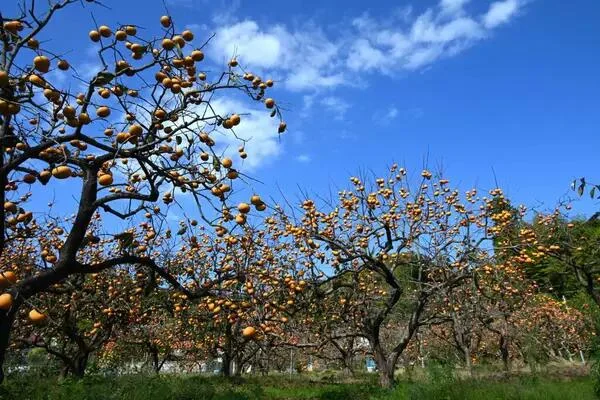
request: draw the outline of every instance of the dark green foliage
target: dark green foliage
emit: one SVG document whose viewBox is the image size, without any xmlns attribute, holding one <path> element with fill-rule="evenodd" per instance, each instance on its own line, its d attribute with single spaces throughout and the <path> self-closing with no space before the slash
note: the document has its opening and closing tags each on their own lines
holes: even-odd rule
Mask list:
<svg viewBox="0 0 600 400">
<path fill-rule="evenodd" d="M 471 399 L 499 400 L 504 399 L 558 400 L 575 399 L 579 400 L 594 399 L 593 379 L 586 378 L 576 378 L 569 380 L 555 380 L 531 377 L 497 381 L 493 379 L 460 381 L 456 379 L 442 365 L 429 369 L 426 379 L 411 383 L 404 381 L 391 391 L 378 388 L 373 375 L 363 376 L 358 380 L 336 383 L 321 380 L 317 375 L 301 376 L 278 376 L 254 377 L 232 380 L 216 377 L 163 375 L 159 376 L 134 375 L 111 378 L 92 376 L 77 381 L 68 379 L 63 381 L 29 376 L 13 376 L 0 391 L 0 399 L 13 400 L 110 400 L 114 399 L 141 400 L 151 399 L 172 400 L 252 400 L 256 399 L 279 400 L 289 399 L 360 400 L 389 400 L 434 399 L 438 400 Z"/>
<path fill-rule="evenodd" d="M 552 252 L 553 256 L 545 257 L 541 262 L 526 267 L 526 273 L 529 278 L 536 281 L 541 291 L 552 295 L 560 301 L 563 297 L 569 299 L 576 296 L 581 290 L 588 290 L 586 278 L 588 273 L 593 277 L 598 275 L 600 263 L 600 221 L 596 219 L 587 220 L 577 219 L 569 221 L 563 218 L 556 218 L 552 225 L 540 224 L 538 216 L 534 220 L 533 227 L 542 239 L 542 244 L 549 245 L 556 244 L 561 249 Z"/>
</svg>

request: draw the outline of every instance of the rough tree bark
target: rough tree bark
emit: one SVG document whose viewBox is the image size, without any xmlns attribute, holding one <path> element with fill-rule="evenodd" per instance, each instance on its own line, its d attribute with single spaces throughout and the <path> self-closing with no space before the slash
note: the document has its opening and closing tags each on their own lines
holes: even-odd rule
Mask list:
<svg viewBox="0 0 600 400">
<path fill-rule="evenodd" d="M 4 365 L 6 355 L 6 351 L 9 345 L 11 329 L 17 312 L 19 307 L 19 305 L 16 300 L 10 310 L 0 312 L 0 383 L 2 383 L 5 377 L 3 365 Z"/>
<path fill-rule="evenodd" d="M 73 361 L 73 366 L 72 370 L 73 376 L 79 379 L 84 377 L 88 362 L 90 353 L 88 352 L 79 352 L 75 357 Z"/>
<path fill-rule="evenodd" d="M 503 367 L 506 374 L 510 372 L 510 365 L 509 342 L 507 336 L 503 333 L 500 334 L 499 342 L 499 346 L 502 359 L 503 363 Z"/>
<path fill-rule="evenodd" d="M 162 366 L 159 359 L 159 354 L 158 349 L 154 346 L 149 346 L 149 351 L 152 361 L 153 371 L 158 375 Z"/>
<path fill-rule="evenodd" d="M 465 367 L 469 376 L 471 377 L 473 376 L 473 372 L 471 354 L 471 349 L 467 346 L 466 345 L 463 349 L 465 365 Z"/>
<path fill-rule="evenodd" d="M 222 356 L 222 362 L 221 371 L 222 375 L 226 377 L 230 377 L 231 375 L 231 369 L 232 361 L 228 354 L 225 352 Z"/>
</svg>

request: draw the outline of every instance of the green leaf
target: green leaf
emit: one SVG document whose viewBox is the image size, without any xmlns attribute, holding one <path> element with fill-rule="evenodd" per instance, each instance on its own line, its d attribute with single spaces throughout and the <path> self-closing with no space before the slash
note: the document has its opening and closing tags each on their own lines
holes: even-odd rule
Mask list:
<svg viewBox="0 0 600 400">
<path fill-rule="evenodd" d="M 106 85 L 112 81 L 115 77 L 115 75 L 109 72 L 104 71 L 100 71 L 92 81 L 91 83 L 95 86 L 102 86 Z"/>
</svg>

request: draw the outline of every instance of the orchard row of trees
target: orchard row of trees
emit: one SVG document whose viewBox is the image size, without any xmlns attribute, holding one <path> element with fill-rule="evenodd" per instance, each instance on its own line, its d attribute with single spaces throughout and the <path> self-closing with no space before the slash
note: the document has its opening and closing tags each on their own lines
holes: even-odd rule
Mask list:
<svg viewBox="0 0 600 400">
<path fill-rule="evenodd" d="M 481 198 L 474 189 L 463 196 L 444 179 L 433 178 L 427 171 L 412 191 L 405 171 L 393 165 L 389 177 L 364 182 L 358 178 L 332 202 L 306 200 L 295 210 L 275 206 L 269 215 L 243 224 L 236 233 L 214 234 L 194 221 L 180 221 L 181 229 L 174 236 L 168 229 L 159 240 L 145 222 L 129 233 L 126 251 L 136 253 L 142 245 L 152 261 L 170 274 L 158 275 L 140 265 L 119 265 L 100 273 L 76 274 L 29 299 L 19 311 L 12 335 L 11 348 L 18 355 L 25 349 L 42 348 L 62 365 L 62 373 L 82 377 L 91 358 L 100 366 L 123 369 L 130 361 L 145 362 L 157 373 L 167 361 L 175 361 L 182 368 L 197 369 L 199 365 L 220 358 L 223 375 L 234 375 L 246 370 L 265 372 L 289 369 L 290 351 L 296 361 L 320 360 L 322 365 L 353 371 L 366 356 L 375 359 L 382 385 L 393 385 L 396 367 L 435 360 L 459 364 L 470 374 L 474 364 L 501 361 L 508 372 L 514 362 L 534 365 L 552 360 L 588 357 L 594 333 L 594 314 L 578 276 L 592 272 L 598 229 L 596 221 L 567 223 L 557 213 L 537 216 L 527 223 L 525 208 L 514 208 L 497 188 Z M 23 239 L 20 246 L 9 249 L 4 264 L 17 276 L 36 264 L 35 247 Z M 93 259 L 116 245 L 113 239 L 88 244 L 79 256 Z M 60 244 L 61 228 L 53 227 L 42 240 Z M 570 245 L 578 242 L 577 257 L 571 254 Z M 245 211 L 251 206 L 241 202 L 236 209 Z M 116 246 L 126 247 L 120 235 Z"/>
<path fill-rule="evenodd" d="M 508 371 L 512 362 L 584 356 L 590 349 L 594 332 L 592 307 L 576 296 L 581 291 L 596 304 L 600 302 L 597 273 L 599 229 L 597 221 L 566 222 L 559 213 L 532 216 L 524 207 L 514 207 L 498 188 L 484 194 L 453 188 L 448 180 L 426 170 L 416 179 L 394 164 L 384 178 L 352 177 L 349 187 L 328 200 L 306 198 L 299 205 L 269 206 L 256 193 L 247 199 L 237 198 L 233 189 L 244 183 L 245 140 L 235 132 L 246 116 L 217 110 L 214 101 L 224 96 L 242 96 L 278 120 L 273 134 L 281 134 L 288 128 L 271 93 L 275 83 L 243 69 L 233 57 L 220 73 L 204 59 L 205 42 L 197 42 L 191 30 L 178 30 L 168 14 L 156 21 L 159 34 L 147 38 L 135 24 L 94 27 L 88 37 L 97 48 L 99 69 L 88 80 L 78 75 L 64 55 L 37 38 L 65 7 L 79 7 L 80 0 L 51 0 L 46 9 L 32 0 L 22 2 L 20 15 L 0 15 L 0 140 L 2 147 L 0 178 L 0 365 L 29 349 L 40 348 L 60 363 L 62 375 L 84 376 L 91 359 L 101 365 L 123 367 L 132 360 L 146 360 L 157 373 L 168 360 L 191 366 L 220 357 L 224 375 L 286 369 L 290 351 L 299 359 L 321 359 L 352 371 L 358 358 L 368 356 L 375 360 L 382 386 L 393 386 L 396 367 L 427 359 L 457 360 L 470 372 L 474 362 L 501 360 Z M 186 217 L 174 223 L 169 216 L 183 203 Z M 233 139 L 240 143 L 238 155 L 230 156 L 227 144 Z M 53 186 L 65 196 L 58 200 L 49 198 Z"/>
</svg>

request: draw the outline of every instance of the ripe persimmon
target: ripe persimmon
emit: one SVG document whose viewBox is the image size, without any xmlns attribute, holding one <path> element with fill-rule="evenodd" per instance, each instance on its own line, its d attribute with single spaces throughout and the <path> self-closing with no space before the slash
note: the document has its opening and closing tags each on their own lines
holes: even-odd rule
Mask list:
<svg viewBox="0 0 600 400">
<path fill-rule="evenodd" d="M 98 31 L 94 30 L 93 30 L 89 32 L 89 37 L 93 42 L 97 42 L 100 41 L 101 37 L 101 35 Z"/>
<path fill-rule="evenodd" d="M 50 61 L 48 57 L 41 55 L 43 56 L 36 56 L 33 61 L 33 62 L 35 69 L 43 73 L 45 73 L 49 71 L 50 65 Z"/>
<path fill-rule="evenodd" d="M 233 163 L 231 159 L 227 157 L 226 157 L 221 160 L 221 162 L 222 166 L 226 168 L 231 168 Z"/>
<path fill-rule="evenodd" d="M 46 319 L 47 317 L 45 314 L 41 313 L 34 309 L 32 309 L 29 313 L 28 315 L 31 322 L 35 324 L 39 324 L 43 323 Z"/>
<path fill-rule="evenodd" d="M 6 310 L 10 309 L 13 303 L 13 298 L 11 294 L 7 293 L 3 293 L 0 297 L 0 309 L 5 310 Z"/>
<path fill-rule="evenodd" d="M 255 328 L 251 326 L 248 326 L 242 330 L 242 336 L 245 337 L 249 338 L 254 336 L 256 333 L 257 332 Z"/>
<path fill-rule="evenodd" d="M 160 21 L 161 25 L 166 28 L 170 27 L 172 22 L 170 17 L 166 15 L 162 16 L 161 15 Z"/>
<path fill-rule="evenodd" d="M 188 30 L 184 30 L 181 35 L 185 41 L 191 41 L 194 39 L 194 35 L 192 31 Z"/>
<path fill-rule="evenodd" d="M 103 25 L 99 27 L 98 30 L 101 36 L 107 38 L 111 36 L 112 34 L 112 30 L 107 26 Z"/>
<path fill-rule="evenodd" d="M 98 183 L 103 186 L 107 186 L 112 184 L 114 180 L 112 174 L 104 173 L 98 177 Z"/>
<path fill-rule="evenodd" d="M 110 110 L 109 108 L 105 106 L 100 106 L 96 111 L 96 115 L 101 118 L 105 118 L 109 116 L 110 114 Z"/>
<path fill-rule="evenodd" d="M 243 203 L 239 203 L 237 207 L 240 212 L 244 214 L 245 214 L 251 211 L 249 210 L 251 209 L 249 204 L 242 202 Z"/>
<path fill-rule="evenodd" d="M 65 179 L 71 176 L 72 175 L 72 171 L 69 166 L 64 165 L 62 165 L 52 169 L 52 175 L 57 178 L 60 179 Z"/>
<path fill-rule="evenodd" d="M 16 283 L 17 278 L 15 273 L 12 271 L 0 271 L 0 287 L 3 288 L 11 285 L 12 284 Z"/>
<path fill-rule="evenodd" d="M 57 66 L 60 70 L 65 71 L 69 69 L 70 67 L 69 63 L 65 59 L 61 60 L 57 63 Z"/>
</svg>

